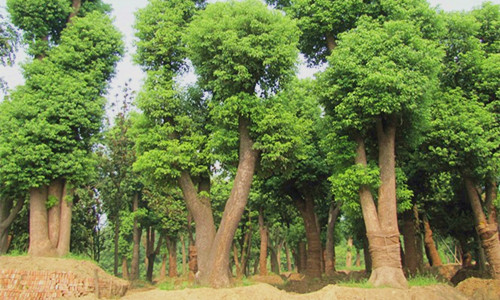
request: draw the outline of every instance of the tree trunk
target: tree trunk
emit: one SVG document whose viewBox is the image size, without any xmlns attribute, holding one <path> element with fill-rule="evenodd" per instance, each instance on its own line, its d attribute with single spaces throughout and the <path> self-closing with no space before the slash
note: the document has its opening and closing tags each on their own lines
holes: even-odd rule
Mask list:
<svg viewBox="0 0 500 300">
<path fill-rule="evenodd" d="M 180 235 L 181 250 L 182 260 L 182 274 L 184 275 L 186 274 L 188 269 L 187 266 L 187 261 L 186 246 L 185 242 L 184 237 L 183 235 Z"/>
<path fill-rule="evenodd" d="M 47 196 L 47 186 L 37 188 L 32 188 L 30 191 L 30 214 L 29 219 L 30 223 L 29 230 L 29 238 L 30 240 L 28 253 L 32 256 L 56 256 L 57 252 L 50 241 L 48 229 L 48 218 L 46 206 Z"/>
<path fill-rule="evenodd" d="M 167 246 L 169 257 L 169 277 L 173 278 L 178 276 L 177 269 L 177 242 L 175 238 L 167 236 L 166 239 Z"/>
<path fill-rule="evenodd" d="M 292 272 L 293 271 L 292 266 L 290 251 L 288 244 L 288 242 L 285 242 L 284 247 L 285 247 L 285 251 L 287 266 L 287 270 L 288 272 Z"/>
<path fill-rule="evenodd" d="M 167 259 L 167 255 L 166 253 L 162 255 L 162 262 L 160 270 L 160 279 L 163 280 L 166 278 L 166 269 Z"/>
<path fill-rule="evenodd" d="M 128 266 L 127 259 L 125 256 L 122 256 L 122 278 L 126 280 L 130 279 L 129 278 Z"/>
<path fill-rule="evenodd" d="M 259 210 L 258 222 L 259 224 L 260 241 L 260 245 L 259 266 L 259 275 L 264 276 L 268 275 L 267 266 L 267 260 L 268 238 L 268 232 L 267 227 L 264 222 L 263 211 L 261 207 Z"/>
<path fill-rule="evenodd" d="M 131 269 L 130 280 L 139 280 L 140 246 L 140 242 L 142 233 L 142 229 L 140 227 L 136 216 L 134 216 L 133 231 L 132 238 L 133 236 L 133 248 L 131 265 Z M 133 213 L 137 211 L 139 204 L 139 196 L 136 192 L 133 199 L 133 208 L 132 206 Z"/>
<path fill-rule="evenodd" d="M 188 172 L 183 171 L 178 181 L 183 193 L 183 197 L 188 208 L 190 214 L 193 218 L 195 223 L 195 234 L 196 238 L 195 242 L 197 258 L 197 280 L 201 283 L 207 284 L 208 282 L 206 278 L 210 272 L 209 265 L 209 258 L 210 252 L 216 232 L 210 200 L 210 198 L 199 194 Z M 209 195 L 210 187 L 210 179 L 204 178 L 199 184 L 199 190 L 203 191 Z"/>
<path fill-rule="evenodd" d="M 307 254 L 306 243 L 302 241 L 301 240 L 298 244 L 298 272 L 303 274 L 306 273 L 307 267 Z"/>
<path fill-rule="evenodd" d="M 335 243 L 334 238 L 335 226 L 340 210 L 340 203 L 336 203 L 335 201 L 332 201 L 329 211 L 326 237 L 325 256 L 325 273 L 328 275 L 332 275 L 335 271 Z"/>
<path fill-rule="evenodd" d="M 368 238 L 366 237 L 363 242 L 363 251 L 365 263 L 365 270 L 367 274 L 370 274 L 372 270 L 372 267 L 371 256 L 369 252 L 369 245 Z"/>
<path fill-rule="evenodd" d="M 271 272 L 277 275 L 279 275 L 279 269 L 277 257 L 277 252 L 276 248 L 270 247 L 270 260 Z"/>
<path fill-rule="evenodd" d="M 351 236 L 349 236 L 347 242 L 346 262 L 346 268 L 351 268 L 352 266 L 352 256 L 353 240 Z"/>
<path fill-rule="evenodd" d="M 113 272 L 114 276 L 118 276 L 118 270 L 119 250 L 119 231 L 120 229 L 119 218 L 120 217 L 116 216 L 114 224 L 115 225 L 114 230 L 114 246 L 113 259 L 114 257 Z"/>
<path fill-rule="evenodd" d="M 413 210 L 408 210 L 403 213 L 403 223 L 402 232 L 404 239 L 404 265 L 408 272 L 408 274 L 413 276 L 417 274 L 420 265 L 419 260 L 417 240 L 417 236 L 416 221 L 414 218 L 414 214 Z"/>
<path fill-rule="evenodd" d="M 15 207 L 13 209 L 13 200 L 8 198 L 0 199 L 0 255 L 7 253 L 9 246 L 9 230 L 10 226 L 19 212 L 22 208 L 24 204 L 24 198 L 18 199 Z"/>
<path fill-rule="evenodd" d="M 153 276 L 154 262 L 156 257 L 156 253 L 154 248 L 155 244 L 155 230 L 151 226 L 147 228 L 146 233 L 146 249 L 145 249 L 147 261 L 146 266 L 147 266 L 146 271 L 146 277 L 147 281 L 152 282 L 153 280 Z"/>
<path fill-rule="evenodd" d="M 495 220 L 488 221 L 484 213 L 480 197 L 477 191 L 476 185 L 474 184 L 473 180 L 469 178 L 465 178 L 465 185 L 467 190 L 467 194 L 472 208 L 477 232 L 480 237 L 486 256 L 492 270 L 492 275 L 494 279 L 500 279 L 500 242 L 498 232 L 498 225 Z"/>
<path fill-rule="evenodd" d="M 369 282 L 376 287 L 383 286 L 387 286 L 399 288 L 407 288 L 407 282 L 402 269 L 400 251 L 399 233 L 397 225 L 396 190 L 395 173 L 395 138 L 396 128 L 392 121 L 384 131 L 381 119 L 377 123 L 377 131 L 379 154 L 379 163 L 381 183 L 379 188 L 378 203 L 378 207 L 376 207 L 369 186 L 363 184 L 359 190 L 361 206 L 369 243 L 370 254 L 372 265 L 372 270 Z M 356 138 L 357 146 L 355 163 L 363 167 L 367 166 L 366 152 L 363 139 L 360 137 Z"/>
<path fill-rule="evenodd" d="M 48 190 L 48 199 L 50 203 L 51 201 L 53 206 L 48 209 L 48 222 L 49 238 L 54 248 L 58 248 L 57 247 L 59 240 L 60 227 L 61 215 L 61 200 L 63 196 L 63 187 L 64 183 L 60 180 L 55 180 L 49 185 Z"/>
<path fill-rule="evenodd" d="M 68 198 L 74 194 L 73 190 L 67 191 L 67 184 L 64 184 L 62 198 L 60 204 L 60 217 L 59 240 L 57 246 L 57 252 L 59 257 L 62 257 L 68 254 L 70 250 L 71 230 L 73 200 Z"/>
<path fill-rule="evenodd" d="M 429 221 L 426 215 L 424 214 L 423 218 L 424 232 L 424 240 L 425 250 L 430 266 L 441 266 L 442 262 L 437 250 L 435 243 L 433 239 L 433 233 L 430 226 Z"/>
<path fill-rule="evenodd" d="M 356 267 L 360 267 L 361 265 L 361 261 L 360 250 L 358 249 L 356 249 L 356 254 L 355 265 Z"/>
<path fill-rule="evenodd" d="M 248 267 L 248 261 L 251 253 L 252 243 L 252 226 L 248 226 L 247 231 L 245 234 L 244 240 L 241 252 L 241 267 L 243 272 L 242 276 L 243 275 L 249 276 Z M 249 224 L 251 224 L 251 215 L 249 212 Z"/>
<path fill-rule="evenodd" d="M 314 199 L 308 194 L 299 192 L 293 188 L 294 190 L 291 196 L 303 219 L 306 234 L 307 244 L 307 260 L 306 275 L 312 278 L 320 278 L 322 271 L 321 264 L 322 250 L 320 236 L 320 230 L 317 225 L 317 219 L 314 210 Z"/>
<path fill-rule="evenodd" d="M 253 177 L 258 159 L 258 151 L 253 149 L 254 143 L 249 134 L 249 121 L 242 117 L 239 117 L 239 133 L 240 137 L 239 154 L 239 162 L 232 190 L 228 200 L 226 204 L 220 225 L 211 248 L 209 259 L 211 270 L 208 281 L 212 287 L 226 287 L 230 285 L 229 259 L 232 241 L 248 200 Z"/>
</svg>

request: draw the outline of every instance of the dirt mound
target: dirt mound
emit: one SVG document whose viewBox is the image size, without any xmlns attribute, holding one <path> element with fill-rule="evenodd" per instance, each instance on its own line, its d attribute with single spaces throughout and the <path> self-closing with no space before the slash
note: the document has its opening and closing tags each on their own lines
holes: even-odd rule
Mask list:
<svg viewBox="0 0 500 300">
<path fill-rule="evenodd" d="M 490 300 L 500 300 L 500 280 L 485 279 L 473 278 L 468 278 L 457 285 L 456 289 L 473 299 Z"/>
<path fill-rule="evenodd" d="M 254 282 L 265 283 L 275 286 L 278 285 L 283 285 L 285 282 L 282 277 L 281 277 L 278 275 L 269 275 L 263 276 L 259 275 L 255 275 L 249 278 Z"/>
<path fill-rule="evenodd" d="M 464 300 L 469 299 L 450 286 L 444 285 L 438 285 L 423 287 L 414 287 L 404 290 L 387 288 L 373 289 L 351 288 L 332 285 L 327 286 L 320 290 L 309 294 L 294 294 L 283 291 L 264 283 L 261 283 L 251 286 L 226 289 L 215 289 L 207 288 L 189 289 L 174 291 L 165 291 L 155 290 L 142 293 L 138 293 L 125 296 L 122 300 L 136 300 L 145 299 L 152 300 L 169 299 L 184 300 L 224 299 L 247 300 L 263 299 L 272 300 L 319 300 L 326 299 L 337 300 L 371 299 L 376 300 L 399 299 L 446 300 Z"/>
<path fill-rule="evenodd" d="M 105 272 L 98 266 L 94 263 L 90 261 L 56 258 L 49 258 L 24 256 L 14 257 L 0 256 L 0 268 L 3 278 L 0 283 L 0 291 L 4 296 L 9 295 L 14 299 L 28 299 L 32 298 L 41 299 L 52 299 L 63 296 L 72 296 L 76 297 L 96 293 L 96 282 L 99 289 L 100 295 L 108 297 L 123 296 L 127 290 L 129 285 L 128 281 L 123 280 L 110 275 Z"/>
</svg>

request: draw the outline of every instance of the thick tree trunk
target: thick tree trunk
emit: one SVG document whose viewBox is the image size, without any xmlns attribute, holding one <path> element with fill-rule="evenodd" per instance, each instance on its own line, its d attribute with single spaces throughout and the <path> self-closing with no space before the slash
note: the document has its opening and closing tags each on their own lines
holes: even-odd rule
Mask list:
<svg viewBox="0 0 500 300">
<path fill-rule="evenodd" d="M 130 279 L 129 278 L 128 264 L 127 259 L 125 256 L 122 256 L 122 278 L 126 280 Z"/>
<path fill-rule="evenodd" d="M 432 232 L 428 218 L 424 214 L 423 218 L 424 232 L 424 242 L 426 255 L 431 266 L 441 266 L 442 262 L 436 247 L 433 237 L 433 232 Z"/>
<path fill-rule="evenodd" d="M 13 200 L 7 198 L 5 199 L 0 199 L 0 255 L 7 253 L 9 246 L 9 230 L 10 226 L 19 212 L 22 208 L 24 204 L 24 198 L 18 199 L 15 207 L 13 207 Z"/>
<path fill-rule="evenodd" d="M 210 200 L 210 198 L 202 195 L 198 197 L 198 192 L 188 172 L 183 171 L 178 181 L 183 193 L 183 197 L 188 208 L 190 214 L 193 218 L 195 223 L 195 232 L 196 240 L 195 240 L 197 259 L 197 280 L 202 283 L 208 283 L 207 278 L 209 271 L 210 273 L 209 265 L 210 263 L 209 258 L 210 252 L 216 232 Z M 210 180 L 205 178 L 199 185 L 199 190 L 209 194 Z"/>
<path fill-rule="evenodd" d="M 414 210 L 409 210 L 403 213 L 403 223 L 402 232 L 404 239 L 404 265 L 408 272 L 408 274 L 413 276 L 417 274 L 420 264 L 418 251 L 416 221 L 414 217 Z"/>
<path fill-rule="evenodd" d="M 63 189 L 62 198 L 60 204 L 60 217 L 59 240 L 57 246 L 57 252 L 59 257 L 69 254 L 70 248 L 71 233 L 72 211 L 73 203 L 72 199 L 68 199 L 68 197 L 74 194 L 73 191 L 67 191 L 67 184 L 64 184 Z"/>
<path fill-rule="evenodd" d="M 304 222 L 307 242 L 307 265 L 305 274 L 312 278 L 320 278 L 322 271 L 321 264 L 322 250 L 320 236 L 320 230 L 317 225 L 318 225 L 316 215 L 314 211 L 314 199 L 309 194 L 301 193 L 292 186 L 291 196 L 294 201 L 295 205 L 298 209 Z"/>
<path fill-rule="evenodd" d="M 264 221 L 263 211 L 262 208 L 259 211 L 258 221 L 259 225 L 260 240 L 260 244 L 259 267 L 259 275 L 264 276 L 268 275 L 267 266 L 267 260 L 268 238 L 268 231 Z"/>
<path fill-rule="evenodd" d="M 35 256 L 56 256 L 57 252 L 50 242 L 48 228 L 48 218 L 46 206 L 48 190 L 46 186 L 38 188 L 32 188 L 30 191 L 30 215 L 29 219 L 30 223 L 29 230 L 29 236 L 30 240 L 28 254 Z"/>
<path fill-rule="evenodd" d="M 347 242 L 346 262 L 346 268 L 351 268 L 352 266 L 352 256 L 353 240 L 351 236 L 349 236 Z"/>
<path fill-rule="evenodd" d="M 138 222 L 137 217 L 134 217 L 133 230 L 132 236 L 133 240 L 133 245 L 131 265 L 131 269 L 130 280 L 139 280 L 140 246 L 140 242 L 142 233 L 142 229 L 140 227 Z M 135 193 L 133 200 L 133 212 L 137 211 L 139 204 L 139 195 Z"/>
<path fill-rule="evenodd" d="M 177 242 L 175 238 L 167 236 L 166 238 L 166 242 L 168 251 L 169 259 L 169 277 L 173 278 L 178 276 L 177 267 Z"/>
<path fill-rule="evenodd" d="M 477 232 L 480 237 L 487 259 L 491 267 L 493 278 L 500 279 L 500 243 L 498 231 L 498 225 L 495 220 L 488 221 L 484 212 L 481 201 L 480 196 L 477 191 L 478 190 L 472 179 L 469 178 L 465 178 L 465 185 L 467 190 L 467 194 L 472 208 Z"/>
<path fill-rule="evenodd" d="M 229 268 L 229 260 L 232 241 L 248 200 L 253 177 L 258 159 L 258 152 L 252 148 L 254 143 L 249 134 L 249 121 L 240 116 L 239 121 L 239 133 L 240 137 L 239 156 L 239 162 L 232 190 L 228 200 L 226 204 L 220 225 L 211 248 L 209 259 L 210 267 L 210 273 L 208 277 L 208 281 L 212 287 L 226 287 L 231 284 Z"/>
<path fill-rule="evenodd" d="M 378 207 L 376 207 L 369 186 L 362 185 L 359 190 L 361 206 L 369 243 L 370 254 L 372 265 L 372 270 L 369 282 L 376 287 L 381 286 L 388 286 L 400 288 L 407 288 L 407 282 L 402 269 L 400 251 L 399 233 L 397 225 L 396 191 L 395 172 L 395 138 L 396 128 L 392 123 L 388 124 L 386 129 L 383 128 L 382 119 L 377 122 L 377 130 L 379 154 L 379 161 L 381 184 L 379 188 L 378 203 Z M 366 167 L 367 165 L 366 153 L 363 139 L 360 137 L 357 138 L 356 164 Z"/>
<path fill-rule="evenodd" d="M 340 203 L 336 203 L 335 201 L 332 201 L 329 211 L 327 229 L 326 237 L 325 256 L 325 272 L 328 276 L 335 272 L 335 243 L 334 238 L 335 226 L 340 210 Z"/>
<path fill-rule="evenodd" d="M 368 238 L 366 237 L 363 242 L 363 251 L 365 263 L 365 270 L 367 274 L 370 274 L 372 270 L 372 265 L 371 256 L 369 250 L 369 245 Z"/>
<path fill-rule="evenodd" d="M 48 222 L 49 238 L 54 248 L 57 248 L 59 240 L 60 227 L 61 215 L 61 200 L 63 196 L 63 188 L 64 182 L 61 180 L 55 180 L 49 185 L 48 190 L 48 198 L 49 202 L 52 202 L 53 206 L 48 209 Z"/>
<path fill-rule="evenodd" d="M 306 243 L 302 241 L 301 240 L 298 244 L 298 272 L 304 274 L 306 273 L 307 269 L 307 254 Z"/>
</svg>

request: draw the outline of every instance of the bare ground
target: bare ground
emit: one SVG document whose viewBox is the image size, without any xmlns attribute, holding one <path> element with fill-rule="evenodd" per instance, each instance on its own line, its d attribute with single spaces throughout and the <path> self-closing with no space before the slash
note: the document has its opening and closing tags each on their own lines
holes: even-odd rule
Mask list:
<svg viewBox="0 0 500 300">
<path fill-rule="evenodd" d="M 455 288 L 446 284 L 421 287 L 413 287 L 409 289 L 376 288 L 359 288 L 343 287 L 331 284 L 307 282 L 299 274 L 285 274 L 289 282 L 294 281 L 299 288 L 286 288 L 281 277 L 275 275 L 268 278 L 253 277 L 251 281 L 263 281 L 250 286 L 225 289 L 199 288 L 190 288 L 181 290 L 165 291 L 154 289 L 132 289 L 121 299 L 126 300 L 187 299 L 191 300 L 204 299 L 215 300 L 222 299 L 247 300 L 267 299 L 271 300 L 318 299 L 344 299 L 348 300 L 363 299 L 383 300 L 388 299 L 405 299 L 440 300 L 485 299 L 500 300 L 500 282 L 498 281 L 470 278 L 461 283 Z M 94 271 L 97 267 L 93 262 L 66 259 L 19 257 L 0 257 L 0 269 L 39 270 L 69 271 L 87 276 L 92 276 Z M 77 299 L 81 300 L 93 300 L 97 299 L 93 294 Z M 112 276 L 99 269 L 99 276 Z M 349 276 L 362 276 L 354 273 Z M 340 280 L 344 275 L 338 275 Z M 280 286 L 281 290 L 274 286 Z"/>
</svg>

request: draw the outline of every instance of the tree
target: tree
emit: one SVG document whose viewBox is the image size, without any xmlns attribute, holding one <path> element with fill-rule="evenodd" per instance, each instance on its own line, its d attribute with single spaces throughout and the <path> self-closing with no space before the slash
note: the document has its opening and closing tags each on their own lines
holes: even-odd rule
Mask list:
<svg viewBox="0 0 500 300">
<path fill-rule="evenodd" d="M 386 285 L 402 287 L 407 285 L 401 266 L 396 197 L 396 165 L 395 154 L 397 137 L 409 134 L 414 128 L 408 122 L 414 125 L 428 104 L 430 93 L 435 87 L 441 54 L 434 43 L 424 39 L 418 27 L 407 21 L 389 21 L 380 25 L 365 17 L 359 24 L 357 28 L 340 36 L 340 41 L 329 59 L 329 68 L 321 75 L 322 85 L 321 97 L 327 111 L 334 119 L 333 126 L 343 135 L 347 136 L 356 143 L 355 159 L 356 165 L 354 172 L 358 177 L 360 201 L 368 237 L 373 267 L 370 280 L 375 286 Z M 376 205 L 371 189 L 367 150 L 378 152 L 379 185 Z M 375 150 L 367 149 L 372 134 L 376 135 Z"/>
<path fill-rule="evenodd" d="M 14 27 L 6 20 L 2 14 L 0 14 L 0 65 L 5 66 L 11 66 L 14 62 L 15 58 L 15 54 L 19 43 L 19 35 Z M 0 78 L 0 90 L 5 93 L 7 88 L 6 83 L 3 78 Z"/>
<path fill-rule="evenodd" d="M 100 130 L 105 101 L 102 96 L 107 88 L 107 83 L 114 71 L 114 67 L 123 50 L 121 36 L 114 28 L 109 17 L 98 11 L 90 11 L 82 8 L 92 7 L 91 2 L 81 2 L 55 1 L 43 5 L 13 0 L 7 3 L 14 23 L 25 31 L 24 37 L 36 59 L 24 67 L 26 84 L 16 89 L 11 96 L 12 114 L 8 117 L 16 120 L 16 124 L 10 124 L 6 130 L 1 129 L 3 146 L 0 156 L 2 161 L 0 175 L 6 182 L 19 182 L 18 187 L 30 193 L 30 255 L 65 255 L 69 252 L 72 196 L 74 187 L 88 180 L 93 174 L 93 160 L 90 156 L 93 140 Z M 34 7 L 42 7 L 43 14 L 31 13 Z"/>
</svg>

